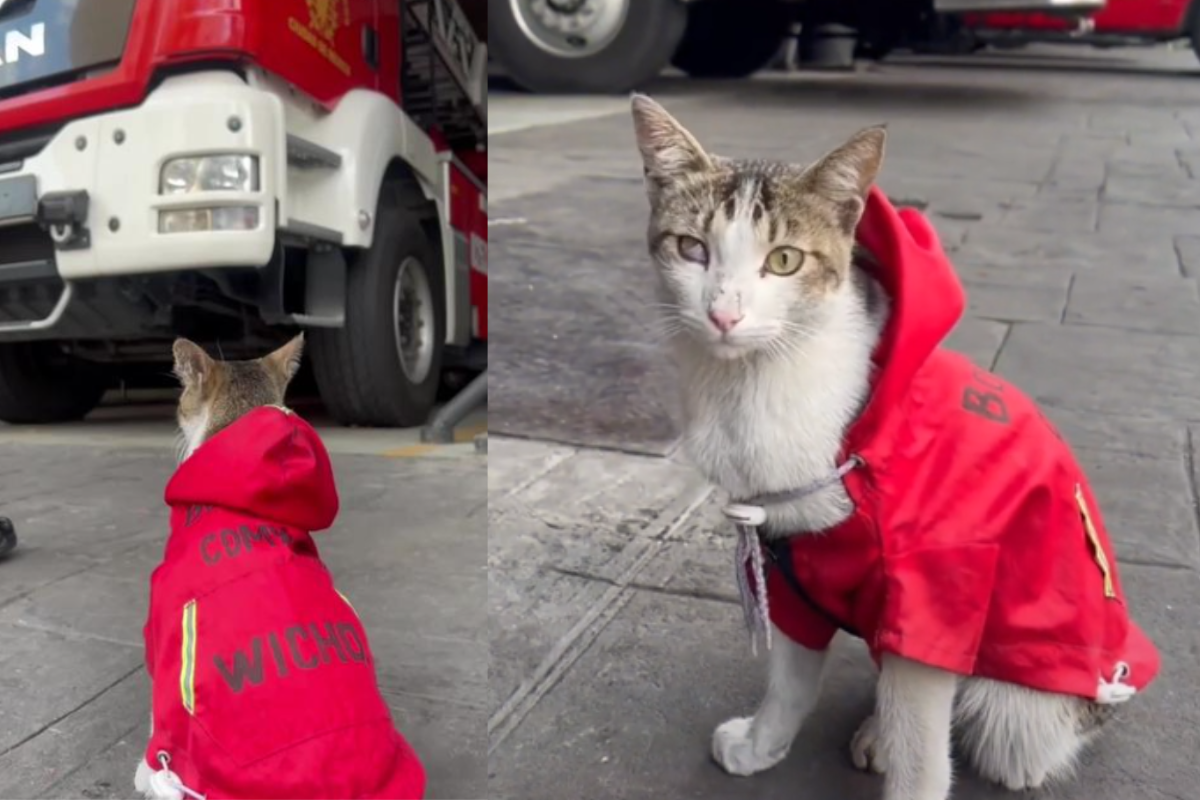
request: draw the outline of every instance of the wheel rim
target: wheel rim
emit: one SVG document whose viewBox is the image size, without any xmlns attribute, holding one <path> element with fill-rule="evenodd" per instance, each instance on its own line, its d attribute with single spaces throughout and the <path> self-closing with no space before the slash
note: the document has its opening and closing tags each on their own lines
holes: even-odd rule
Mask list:
<svg viewBox="0 0 1200 800">
<path fill-rule="evenodd" d="M 607 48 L 618 35 L 624 24 L 631 0 L 509 0 L 514 17 L 526 37 L 542 50 L 556 56 L 571 58 L 580 58 L 593 55 Z"/>
<path fill-rule="evenodd" d="M 403 261 L 397 273 L 393 294 L 393 315 L 396 346 L 404 376 L 413 384 L 420 384 L 428 377 L 432 364 L 435 341 L 435 310 L 429 282 L 422 264 L 415 258 L 410 257 Z"/>
</svg>

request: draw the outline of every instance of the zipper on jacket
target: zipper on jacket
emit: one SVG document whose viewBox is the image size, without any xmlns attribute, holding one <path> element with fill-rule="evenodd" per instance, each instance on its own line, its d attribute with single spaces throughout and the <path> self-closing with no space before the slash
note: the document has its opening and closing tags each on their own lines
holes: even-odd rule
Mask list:
<svg viewBox="0 0 1200 800">
<path fill-rule="evenodd" d="M 196 623 L 197 603 L 195 598 L 184 605 L 182 616 L 182 646 L 180 676 L 180 688 L 182 703 L 189 714 L 194 715 L 195 702 L 194 691 L 194 685 L 196 650 Z"/>
</svg>

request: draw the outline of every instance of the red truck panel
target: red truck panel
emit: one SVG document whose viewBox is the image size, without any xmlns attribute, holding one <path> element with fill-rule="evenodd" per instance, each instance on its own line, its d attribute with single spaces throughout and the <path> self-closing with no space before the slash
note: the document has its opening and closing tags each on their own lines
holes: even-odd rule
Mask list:
<svg viewBox="0 0 1200 800">
<path fill-rule="evenodd" d="M 0 132 L 61 121 L 139 103 L 146 94 L 154 74 L 163 67 L 197 61 L 251 61 L 284 78 L 317 101 L 330 107 L 351 88 L 376 88 L 398 101 L 399 47 L 398 4 L 390 4 L 376 21 L 376 0 L 139 0 L 119 66 L 97 77 L 46 88 L 0 101 Z M 363 25 L 389 25 L 381 34 L 379 73 L 367 65 L 363 56 Z M 385 73 L 390 80 L 380 82 Z"/>
<path fill-rule="evenodd" d="M 1092 16 L 1096 33 L 1160 35 L 1182 32 L 1185 26 L 1189 7 L 1189 0 L 1108 0 L 1106 7 Z M 1076 27 L 1077 20 L 1044 14 L 996 13 L 998 14 L 972 15 L 966 19 L 970 27 L 1008 30 L 1065 31 Z"/>
<path fill-rule="evenodd" d="M 451 169 L 450 204 L 451 208 L 450 219 L 452 227 L 468 236 L 471 268 L 470 289 L 472 309 L 477 318 L 476 337 L 487 340 L 487 296 L 488 290 L 487 267 L 487 227 L 486 196 L 455 162 Z"/>
</svg>

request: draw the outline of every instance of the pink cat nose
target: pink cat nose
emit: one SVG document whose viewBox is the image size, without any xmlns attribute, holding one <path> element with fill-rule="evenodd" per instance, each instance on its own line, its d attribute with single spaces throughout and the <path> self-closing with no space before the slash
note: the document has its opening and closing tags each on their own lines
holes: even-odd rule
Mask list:
<svg viewBox="0 0 1200 800">
<path fill-rule="evenodd" d="M 709 318 L 717 329 L 723 333 L 727 333 L 735 327 L 744 317 L 744 315 L 728 311 L 709 310 L 708 314 Z"/>
</svg>

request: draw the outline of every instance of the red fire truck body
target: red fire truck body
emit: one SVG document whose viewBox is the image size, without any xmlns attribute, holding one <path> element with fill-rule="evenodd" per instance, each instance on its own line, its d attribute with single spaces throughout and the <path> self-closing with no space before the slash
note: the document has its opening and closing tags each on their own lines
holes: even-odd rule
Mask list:
<svg viewBox="0 0 1200 800">
<path fill-rule="evenodd" d="M 405 425 L 422 423 L 434 401 L 443 367 L 483 365 L 487 338 L 486 51 L 452 0 L 3 0 L 0 4 L 0 420 L 47 423 L 82 416 L 94 407 L 122 364 L 162 363 L 177 334 L 219 347 L 227 358 L 253 356 L 300 329 L 307 330 L 318 389 L 336 418 L 357 425 Z"/>
<path fill-rule="evenodd" d="M 1186 41 L 1200 58 L 1200 3 L 1196 0 L 1160 0 L 1156 3 L 1139 0 L 1108 0 L 1106 6 L 1090 17 L 1073 21 L 1042 14 L 1014 13 L 976 15 L 967 19 L 967 24 L 982 43 L 1015 46 L 1037 42 L 1082 44 L 1098 47 L 1121 47 L 1135 45 L 1154 45 L 1167 42 Z"/>
</svg>

